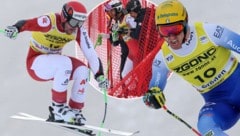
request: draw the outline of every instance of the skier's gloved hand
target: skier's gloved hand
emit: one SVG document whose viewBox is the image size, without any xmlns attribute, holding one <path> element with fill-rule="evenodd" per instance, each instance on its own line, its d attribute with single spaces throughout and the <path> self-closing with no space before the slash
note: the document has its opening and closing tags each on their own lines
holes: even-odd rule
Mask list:
<svg viewBox="0 0 240 136">
<path fill-rule="evenodd" d="M 164 106 L 165 104 L 165 97 L 163 93 L 160 89 L 161 88 L 155 87 L 153 87 L 146 93 L 145 94 L 143 97 L 143 100 L 146 105 L 152 108 L 157 109 L 158 109 Z"/>
<path fill-rule="evenodd" d="M 118 31 L 112 31 L 111 35 L 112 41 L 113 43 L 119 41 L 119 36 Z"/>
<path fill-rule="evenodd" d="M 7 26 L 5 29 L 5 33 L 4 34 L 5 36 L 10 38 L 11 39 L 16 39 L 18 32 L 19 32 L 17 27 L 15 26 Z"/>
<path fill-rule="evenodd" d="M 107 79 L 102 75 L 101 75 L 96 78 L 96 79 L 98 83 L 98 87 L 102 89 L 108 89 L 109 83 Z"/>
</svg>

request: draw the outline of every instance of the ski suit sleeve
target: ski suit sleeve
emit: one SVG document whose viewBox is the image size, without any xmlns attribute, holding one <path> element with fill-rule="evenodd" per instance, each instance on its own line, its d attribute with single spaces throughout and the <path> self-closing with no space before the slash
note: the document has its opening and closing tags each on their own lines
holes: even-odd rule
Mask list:
<svg viewBox="0 0 240 136">
<path fill-rule="evenodd" d="M 102 64 L 101 61 L 98 56 L 96 50 L 95 52 L 94 46 L 91 40 L 90 39 L 88 34 L 85 28 L 81 27 L 80 30 L 80 35 L 77 36 L 80 36 L 80 42 L 78 39 L 77 42 L 79 43 L 80 47 L 81 48 L 84 55 L 88 61 L 90 68 L 94 74 L 95 75 L 95 79 L 98 79 L 96 78 L 102 75 L 104 75 L 103 70 Z"/>
<path fill-rule="evenodd" d="M 212 41 L 219 46 L 221 46 L 228 49 L 238 53 L 240 53 L 240 35 L 233 31 L 225 27 L 220 25 L 204 23 L 204 28 Z"/>
<path fill-rule="evenodd" d="M 153 87 L 157 87 L 161 89 L 162 90 L 164 90 L 167 80 L 169 71 L 163 59 L 162 51 L 160 50 L 155 57 L 152 64 L 152 75 L 149 86 L 149 90 Z"/>
<path fill-rule="evenodd" d="M 51 29 L 51 21 L 48 15 L 44 15 L 39 17 L 29 19 L 25 19 L 17 21 L 18 22 L 13 25 L 14 26 L 16 26 L 19 32 L 28 31 L 37 31 L 46 32 Z"/>
</svg>

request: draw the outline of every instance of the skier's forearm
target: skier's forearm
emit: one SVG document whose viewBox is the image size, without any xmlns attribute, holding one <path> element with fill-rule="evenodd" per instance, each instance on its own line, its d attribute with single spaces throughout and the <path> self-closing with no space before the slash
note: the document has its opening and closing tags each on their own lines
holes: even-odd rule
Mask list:
<svg viewBox="0 0 240 136">
<path fill-rule="evenodd" d="M 26 20 L 20 20 L 15 24 L 13 26 L 17 27 L 18 31 L 21 32 L 22 28 L 21 30 L 22 26 L 26 23 Z"/>
</svg>

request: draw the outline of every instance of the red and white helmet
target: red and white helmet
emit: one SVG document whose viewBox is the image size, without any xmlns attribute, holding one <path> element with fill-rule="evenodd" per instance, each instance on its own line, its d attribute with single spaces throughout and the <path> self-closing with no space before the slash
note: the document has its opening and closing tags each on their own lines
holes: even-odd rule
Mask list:
<svg viewBox="0 0 240 136">
<path fill-rule="evenodd" d="M 87 17 L 87 11 L 84 5 L 77 1 L 72 1 L 65 3 L 63 6 L 61 14 L 61 19 L 63 23 L 67 22 L 73 27 L 81 27 L 86 19 Z"/>
<path fill-rule="evenodd" d="M 117 12 L 121 12 L 123 8 L 122 2 L 118 0 L 112 0 L 108 1 L 108 2 L 104 4 L 105 8 L 105 11 L 109 11 L 113 9 L 117 10 L 115 11 Z"/>
</svg>

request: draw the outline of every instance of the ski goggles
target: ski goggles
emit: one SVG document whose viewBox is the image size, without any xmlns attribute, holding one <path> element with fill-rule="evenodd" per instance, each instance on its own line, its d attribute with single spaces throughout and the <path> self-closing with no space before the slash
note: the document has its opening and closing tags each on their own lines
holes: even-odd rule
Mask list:
<svg viewBox="0 0 240 136">
<path fill-rule="evenodd" d="M 77 27 L 81 27 L 84 23 L 84 21 L 76 20 L 78 19 L 71 18 L 68 22 L 70 26 L 74 28 Z"/>
<path fill-rule="evenodd" d="M 175 36 L 180 34 L 184 29 L 184 25 L 181 23 L 176 23 L 178 24 L 164 25 L 159 25 L 158 28 L 159 32 L 162 37 L 169 37 L 171 35 L 175 35 Z"/>
</svg>

